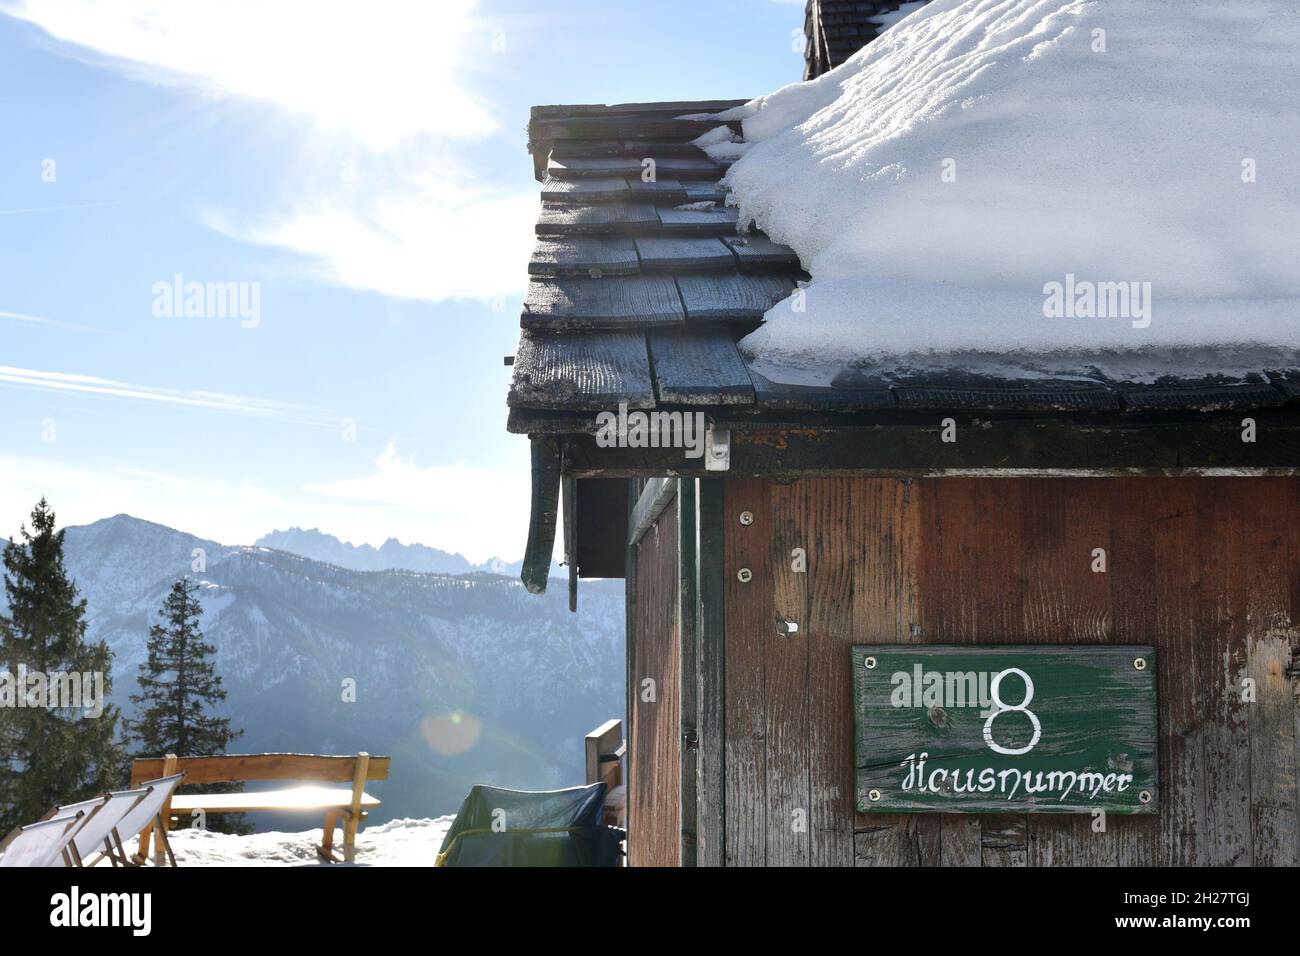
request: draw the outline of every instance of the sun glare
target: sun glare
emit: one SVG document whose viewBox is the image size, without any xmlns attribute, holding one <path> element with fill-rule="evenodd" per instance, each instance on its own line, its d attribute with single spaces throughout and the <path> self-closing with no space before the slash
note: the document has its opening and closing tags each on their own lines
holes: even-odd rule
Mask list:
<svg viewBox="0 0 1300 956">
<path fill-rule="evenodd" d="M 129 63 L 158 82 L 189 82 L 211 92 L 265 101 L 312 117 L 325 129 L 349 134 L 374 151 L 395 148 L 404 137 L 423 133 L 454 137 L 481 136 L 497 127 L 492 116 L 459 79 L 460 61 L 476 0 L 439 0 L 435 3 L 387 0 L 350 3 L 301 0 L 188 0 L 180 4 L 151 0 L 18 0 L 0 5 L 7 12 L 38 25 L 57 38 Z"/>
</svg>

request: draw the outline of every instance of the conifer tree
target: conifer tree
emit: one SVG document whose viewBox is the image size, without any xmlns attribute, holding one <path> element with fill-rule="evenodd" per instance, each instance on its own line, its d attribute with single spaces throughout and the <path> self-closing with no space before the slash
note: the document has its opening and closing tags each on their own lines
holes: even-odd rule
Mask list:
<svg viewBox="0 0 1300 956">
<path fill-rule="evenodd" d="M 86 603 L 65 570 L 63 550 L 64 531 L 55 531 L 55 514 L 43 497 L 30 514 L 31 530 L 23 524 L 19 538 L 6 544 L 3 555 L 3 576 L 9 614 L 0 617 L 0 671 L 8 675 L 0 701 L 0 834 L 19 824 L 35 822 L 55 804 L 76 801 L 123 785 L 127 775 L 125 752 L 118 738 L 119 710 L 105 702 L 111 690 L 112 653 L 105 642 L 86 641 Z M 55 693 L 60 679 L 73 676 L 80 683 L 81 701 L 72 705 L 64 692 Z M 92 703 L 97 675 L 100 698 Z"/>
<path fill-rule="evenodd" d="M 126 724 L 139 756 L 159 756 L 171 753 L 181 756 L 210 756 L 225 753 L 230 743 L 242 735 L 242 730 L 231 730 L 230 719 L 214 715 L 210 708 L 227 697 L 213 659 L 216 648 L 204 640 L 199 624 L 202 610 L 196 581 L 183 577 L 175 580 L 161 608 L 161 622 L 150 627 L 146 660 L 139 666 L 139 693 L 130 696 L 139 709 L 137 717 Z M 222 815 L 206 820 L 208 829 L 239 833 L 251 832 L 241 815 Z M 206 784 L 196 788 L 208 792 L 239 792 L 242 785 Z M 191 788 L 182 786 L 178 792 L 184 793 Z"/>
</svg>

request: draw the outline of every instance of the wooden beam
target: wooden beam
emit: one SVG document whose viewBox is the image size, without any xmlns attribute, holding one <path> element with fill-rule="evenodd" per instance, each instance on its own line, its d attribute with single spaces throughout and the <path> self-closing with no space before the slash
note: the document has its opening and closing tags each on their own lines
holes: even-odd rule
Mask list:
<svg viewBox="0 0 1300 956">
<path fill-rule="evenodd" d="M 640 483 L 637 479 L 628 479 L 628 542 L 626 550 L 625 603 L 625 711 L 628 721 L 627 737 L 630 749 L 634 744 L 636 730 L 634 703 L 634 666 L 635 660 L 637 593 L 637 546 L 633 539 L 632 532 L 634 528 L 634 504 L 638 499 Z M 633 763 L 633 753 L 629 748 L 628 757 L 628 777 L 625 802 L 626 843 L 627 859 L 631 863 L 633 841 L 637 838 L 635 830 L 637 806 L 634 798 L 635 782 L 632 777 Z"/>
<path fill-rule="evenodd" d="M 1020 416 L 1012 420 L 981 414 L 936 414 L 906 423 L 850 426 L 798 422 L 759 424 L 735 414 L 712 413 L 715 426 L 731 428 L 730 476 L 788 478 L 826 476 L 897 477 L 1010 476 L 1232 475 L 1287 476 L 1300 473 L 1300 407 L 1241 413 L 1206 413 L 1161 423 L 1125 420 L 1126 416 L 1082 416 L 1067 420 Z M 704 476 L 703 459 L 685 459 L 678 448 L 597 448 L 594 435 L 570 435 L 565 470 L 577 477 L 636 475 Z M 1242 441 L 1243 417 L 1256 421 L 1257 441 Z M 944 421 L 952 418 L 955 441 L 943 441 Z"/>
<path fill-rule="evenodd" d="M 723 558 L 723 479 L 709 478 L 698 481 L 698 560 L 699 636 L 697 673 L 698 677 L 698 725 L 699 745 L 697 753 L 696 865 L 719 867 L 725 865 L 726 836 L 725 831 L 725 622 L 724 599 L 727 572 Z"/>
<path fill-rule="evenodd" d="M 138 787 L 141 783 L 178 772 L 186 773 L 184 785 L 268 780 L 307 780 L 325 782 L 351 783 L 354 779 L 356 755 L 326 755 L 283 753 L 219 755 L 196 757 L 138 758 L 132 764 L 131 787 Z M 391 758 L 387 756 L 371 756 L 369 760 L 368 780 L 388 780 Z"/>
<path fill-rule="evenodd" d="M 631 528 L 629 536 L 629 546 L 634 546 L 655 522 L 666 507 L 678 493 L 677 479 L 669 478 L 653 478 L 648 481 L 632 509 Z"/>
<path fill-rule="evenodd" d="M 599 727 L 587 734 L 584 740 L 586 783 L 590 785 L 606 779 L 606 769 L 601 758 L 617 754 L 623 745 L 623 734 L 622 721 L 616 718 L 607 721 Z"/>
<path fill-rule="evenodd" d="M 680 667 L 680 713 L 681 743 L 680 805 L 681 833 L 680 859 L 682 867 L 693 867 L 697 864 L 698 752 L 698 717 L 699 697 L 698 674 L 699 620 L 696 481 L 686 479 L 678 482 L 679 599 Z"/>
</svg>

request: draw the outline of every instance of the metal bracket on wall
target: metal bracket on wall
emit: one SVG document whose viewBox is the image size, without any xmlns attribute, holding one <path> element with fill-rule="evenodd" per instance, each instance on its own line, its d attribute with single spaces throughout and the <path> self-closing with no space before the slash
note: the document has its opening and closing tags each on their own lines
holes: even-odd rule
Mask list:
<svg viewBox="0 0 1300 956">
<path fill-rule="evenodd" d="M 705 465 L 706 471 L 728 471 L 730 464 L 730 430 L 725 428 L 718 428 L 711 424 L 706 428 L 705 443 Z"/>
</svg>

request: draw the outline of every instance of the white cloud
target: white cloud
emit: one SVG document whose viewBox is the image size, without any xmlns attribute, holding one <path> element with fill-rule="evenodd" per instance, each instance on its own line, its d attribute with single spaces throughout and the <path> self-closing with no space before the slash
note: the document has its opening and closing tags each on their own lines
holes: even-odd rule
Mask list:
<svg viewBox="0 0 1300 956">
<path fill-rule="evenodd" d="M 5 0 L 0 10 L 41 27 L 55 38 L 98 53 L 144 79 L 160 83 L 193 85 L 213 95 L 251 98 L 311 116 L 326 128 L 349 132 L 374 149 L 391 149 L 405 136 L 424 132 L 467 137 L 493 131 L 497 124 L 483 104 L 458 81 L 458 54 L 477 0 L 368 0 L 361 4 L 331 0 Z"/>
<path fill-rule="evenodd" d="M 374 463 L 374 472 L 360 477 L 307 485 L 305 492 L 345 503 L 355 520 L 389 514 L 410 528 L 428 527 L 437 538 L 421 538 L 410 532 L 389 531 L 404 541 L 414 540 L 446 548 L 455 541 L 455 547 L 477 562 L 495 556 L 513 559 L 522 555 L 529 514 L 531 488 L 527 465 L 521 462 L 518 468 L 494 472 L 460 463 L 419 467 L 413 460 L 402 458 L 391 441 Z M 378 545 L 371 534 L 360 537 Z"/>
<path fill-rule="evenodd" d="M 326 194 L 305 197 L 284 211 L 252 222 L 235 223 L 216 213 L 206 216 L 207 225 L 233 238 L 303 253 L 320 260 L 324 279 L 347 287 L 378 291 L 390 296 L 438 302 L 449 299 L 491 299 L 520 292 L 525 284 L 538 203 L 536 193 L 502 194 L 467 183 L 448 191 L 449 181 L 441 180 L 433 188 L 427 183 L 387 182 L 381 192 L 366 199 L 341 200 Z"/>
<path fill-rule="evenodd" d="M 522 291 L 538 199 L 535 192 L 491 186 L 459 151 L 501 128 L 488 106 L 468 85 L 473 62 L 462 62 L 461 51 L 477 39 L 472 14 L 477 0 L 372 0 L 357 4 L 309 0 L 0 0 L 0 11 L 38 25 L 77 54 L 149 82 L 194 88 L 209 96 L 259 101 L 313 121 L 315 132 L 304 137 L 286 195 L 262 212 L 205 211 L 205 223 L 234 239 L 291 250 L 317 260 L 322 280 L 399 297 L 438 301 L 456 298 L 493 299 Z"/>
<path fill-rule="evenodd" d="M 100 377 L 6 366 L 0 366 L 0 385 L 50 391 L 73 393 L 95 398 L 111 398 L 144 401 L 159 404 L 226 412 L 233 412 L 335 428 L 339 427 L 339 419 L 313 408 L 246 396 L 199 390 L 180 390 L 128 383 Z"/>
<path fill-rule="evenodd" d="M 0 537 L 13 536 L 37 500 L 44 494 L 56 511 L 60 526 L 85 524 L 122 512 L 226 544 L 249 544 L 267 532 L 292 526 L 318 527 L 345 540 L 377 546 L 389 537 L 460 552 L 476 563 L 495 556 L 514 561 L 522 555 L 526 538 L 530 491 L 526 464 L 504 477 L 460 464 L 419 468 L 389 449 L 375 462 L 376 470 L 367 476 L 308 486 L 306 495 L 294 488 L 282 492 L 250 481 L 230 480 L 204 472 L 165 473 L 123 465 L 82 465 L 57 460 L 0 454 Z"/>
</svg>

